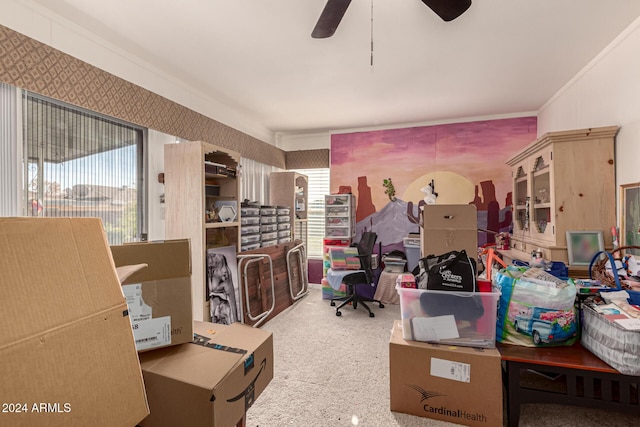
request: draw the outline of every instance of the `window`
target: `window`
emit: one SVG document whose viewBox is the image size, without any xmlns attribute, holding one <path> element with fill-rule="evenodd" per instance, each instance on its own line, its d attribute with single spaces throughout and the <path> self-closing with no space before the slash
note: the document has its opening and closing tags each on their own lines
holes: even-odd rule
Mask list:
<svg viewBox="0 0 640 427">
<path fill-rule="evenodd" d="M 307 253 L 308 258 L 322 259 L 323 255 L 323 242 L 325 231 L 325 204 L 324 206 L 325 195 L 330 193 L 330 168 L 319 168 L 315 169 L 297 169 L 294 171 L 308 176 L 308 230 Z"/>
<path fill-rule="evenodd" d="M 110 245 L 140 240 L 143 232 L 144 205 L 142 159 L 144 129 L 24 91 L 23 98 L 24 182 L 23 191 L 23 216 L 73 217 L 101 217 Z"/>
</svg>

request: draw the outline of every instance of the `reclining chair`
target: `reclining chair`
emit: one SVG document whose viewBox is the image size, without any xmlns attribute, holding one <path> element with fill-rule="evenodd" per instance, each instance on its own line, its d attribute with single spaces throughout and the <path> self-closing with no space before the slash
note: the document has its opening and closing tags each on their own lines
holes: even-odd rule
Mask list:
<svg viewBox="0 0 640 427">
<path fill-rule="evenodd" d="M 385 307 L 379 300 L 363 295 L 367 287 L 374 287 L 374 274 L 371 265 L 372 255 L 375 244 L 377 238 L 377 234 L 373 232 L 363 232 L 362 236 L 357 246 L 361 270 L 354 270 L 354 272 L 346 275 L 342 278 L 342 283 L 347 284 L 347 295 L 343 297 L 331 299 L 330 305 L 335 306 L 337 301 L 343 301 L 336 309 L 336 316 L 341 316 L 341 308 L 350 303 L 355 310 L 360 303 L 369 313 L 370 318 L 376 316 L 364 302 L 374 302 L 378 304 L 381 309 Z M 364 290 L 360 293 L 357 292 L 359 287 Z M 375 289 L 369 289 L 368 292 L 375 291 Z"/>
</svg>

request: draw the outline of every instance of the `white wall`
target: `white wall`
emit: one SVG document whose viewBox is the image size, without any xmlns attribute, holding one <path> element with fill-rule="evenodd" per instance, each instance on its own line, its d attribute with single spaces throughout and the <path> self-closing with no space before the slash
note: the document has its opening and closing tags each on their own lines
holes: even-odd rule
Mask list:
<svg viewBox="0 0 640 427">
<path fill-rule="evenodd" d="M 284 151 L 309 150 L 318 149 L 330 149 L 331 139 L 331 132 L 326 132 L 324 133 L 312 133 L 308 134 L 286 135 L 280 134 L 276 135 L 277 146 Z"/>
<path fill-rule="evenodd" d="M 158 182 L 158 175 L 164 171 L 164 144 L 176 143 L 176 137 L 153 130 L 149 130 L 147 138 L 146 174 L 146 178 L 148 185 L 147 201 L 148 225 L 147 229 L 148 235 L 148 240 L 163 240 L 165 237 L 165 208 L 164 204 L 160 203 L 160 197 L 164 192 L 164 185 Z"/>
<path fill-rule="evenodd" d="M 577 129 L 613 125 L 621 126 L 616 139 L 616 177 L 617 185 L 640 182 L 640 19 L 638 19 L 620 35 L 599 55 L 541 108 L 538 113 L 538 135 L 551 131 Z"/>
</svg>

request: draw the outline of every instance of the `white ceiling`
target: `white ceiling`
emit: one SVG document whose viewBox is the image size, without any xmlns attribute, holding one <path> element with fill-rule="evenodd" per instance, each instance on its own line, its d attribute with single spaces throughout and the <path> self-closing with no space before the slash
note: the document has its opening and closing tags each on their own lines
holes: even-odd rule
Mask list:
<svg viewBox="0 0 640 427">
<path fill-rule="evenodd" d="M 313 40 L 310 35 L 326 0 L 35 0 L 39 5 L 49 9 L 140 58 L 157 69 L 219 101 L 249 121 L 276 133 L 291 134 L 395 125 L 518 113 L 535 112 L 640 15 L 640 0 L 474 0 L 469 10 L 455 21 L 445 23 L 419 0 L 372 0 L 357 0 L 353 0 L 333 38 Z M 371 40 L 373 33 L 373 62 L 371 66 Z"/>
</svg>

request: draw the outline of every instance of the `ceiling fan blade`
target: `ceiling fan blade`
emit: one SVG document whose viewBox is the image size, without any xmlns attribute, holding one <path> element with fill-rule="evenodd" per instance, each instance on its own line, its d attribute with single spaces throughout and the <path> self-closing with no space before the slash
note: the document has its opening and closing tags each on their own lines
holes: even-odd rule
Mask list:
<svg viewBox="0 0 640 427">
<path fill-rule="evenodd" d="M 424 4 L 430 8 L 441 18 L 445 21 L 451 21 L 457 18 L 465 12 L 471 5 L 472 0 L 422 0 Z"/>
<path fill-rule="evenodd" d="M 335 32 L 351 1 L 352 0 L 328 0 L 311 34 L 312 38 L 327 38 L 332 36 Z"/>
</svg>

